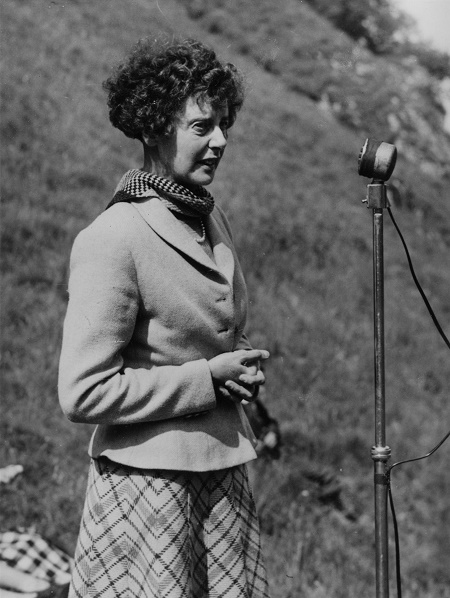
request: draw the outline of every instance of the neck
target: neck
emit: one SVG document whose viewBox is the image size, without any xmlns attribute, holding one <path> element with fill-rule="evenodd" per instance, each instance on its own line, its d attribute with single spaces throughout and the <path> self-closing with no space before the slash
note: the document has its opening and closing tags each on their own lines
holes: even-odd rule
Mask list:
<svg viewBox="0 0 450 598">
<path fill-rule="evenodd" d="M 144 162 L 142 170 L 169 179 L 168 170 L 163 163 L 159 155 L 159 152 L 157 146 L 150 146 L 144 143 Z"/>
<path fill-rule="evenodd" d="M 172 182 L 176 182 L 171 175 L 169 170 L 165 164 L 160 158 L 158 148 L 144 144 L 144 162 L 142 170 L 149 173 L 162 177 Z M 182 186 L 195 193 L 196 191 L 196 186 L 182 183 Z"/>
</svg>

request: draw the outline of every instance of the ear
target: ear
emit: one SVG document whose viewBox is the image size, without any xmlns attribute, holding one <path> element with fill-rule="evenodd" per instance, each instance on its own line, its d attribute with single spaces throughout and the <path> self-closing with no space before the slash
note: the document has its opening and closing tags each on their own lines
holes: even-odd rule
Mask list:
<svg viewBox="0 0 450 598">
<path fill-rule="evenodd" d="M 145 145 L 149 147 L 156 147 L 158 143 L 158 139 L 156 136 L 143 132 L 142 135 L 142 139 Z"/>
</svg>

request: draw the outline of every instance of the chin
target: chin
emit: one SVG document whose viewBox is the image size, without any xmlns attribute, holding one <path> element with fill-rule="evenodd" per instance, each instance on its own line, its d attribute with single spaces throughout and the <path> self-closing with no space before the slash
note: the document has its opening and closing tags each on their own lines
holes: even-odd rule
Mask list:
<svg viewBox="0 0 450 598">
<path fill-rule="evenodd" d="M 180 181 L 178 182 L 188 188 L 198 186 L 206 186 L 210 184 L 213 180 L 214 179 L 214 175 L 203 175 L 205 176 L 200 176 L 191 178 L 188 180 Z"/>
</svg>

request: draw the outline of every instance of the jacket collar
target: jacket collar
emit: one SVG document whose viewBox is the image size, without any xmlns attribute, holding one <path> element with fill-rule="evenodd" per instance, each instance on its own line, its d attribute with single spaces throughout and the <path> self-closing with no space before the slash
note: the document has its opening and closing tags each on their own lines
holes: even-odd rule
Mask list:
<svg viewBox="0 0 450 598">
<path fill-rule="evenodd" d="M 215 271 L 225 276 L 229 283 L 233 283 L 234 270 L 235 264 L 232 242 L 221 222 L 215 216 L 216 210 L 205 218 L 206 231 L 211 243 L 215 262 L 211 259 L 198 243 L 191 236 L 172 213 L 163 204 L 156 195 L 153 197 L 145 198 L 139 201 L 129 202 L 136 208 L 147 223 L 159 236 L 176 249 L 210 270 Z"/>
</svg>

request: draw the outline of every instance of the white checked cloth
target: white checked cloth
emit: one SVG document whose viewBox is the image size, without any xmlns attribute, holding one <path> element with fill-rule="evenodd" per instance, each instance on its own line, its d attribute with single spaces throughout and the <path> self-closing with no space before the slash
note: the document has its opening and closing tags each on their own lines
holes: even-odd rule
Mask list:
<svg viewBox="0 0 450 598">
<path fill-rule="evenodd" d="M 49 581 L 58 584 L 61 577 L 67 582 L 67 577 L 71 570 L 72 560 L 67 554 L 44 538 L 38 534 L 32 531 L 7 531 L 0 534 L 0 560 L 5 562 L 11 567 L 32 575 L 37 578 Z"/>
</svg>

